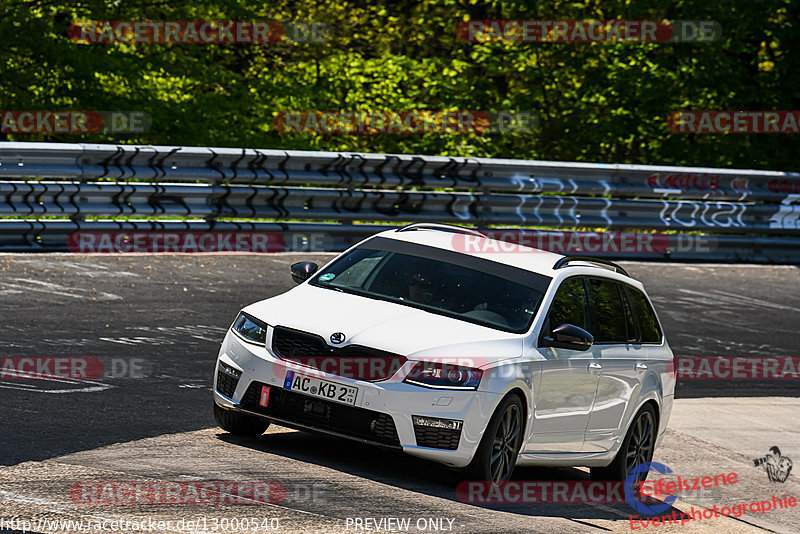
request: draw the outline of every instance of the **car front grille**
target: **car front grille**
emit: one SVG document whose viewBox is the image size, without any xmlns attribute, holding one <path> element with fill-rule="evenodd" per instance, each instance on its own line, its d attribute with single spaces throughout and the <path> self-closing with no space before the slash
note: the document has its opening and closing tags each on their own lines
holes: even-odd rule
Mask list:
<svg viewBox="0 0 800 534">
<path fill-rule="evenodd" d="M 331 374 L 359 380 L 372 381 L 386 380 L 394 375 L 396 371 L 406 363 L 407 358 L 401 355 L 358 345 L 350 345 L 338 348 L 329 346 L 321 336 L 276 325 L 273 332 L 272 347 L 275 354 L 284 359 Z"/>
<path fill-rule="evenodd" d="M 251 411 L 301 425 L 337 433 L 347 436 L 388 445 L 400 445 L 399 439 L 393 419 L 390 415 L 361 408 L 350 406 L 289 391 L 273 385 L 270 389 L 268 406 L 264 407 L 259 404 L 262 388 L 265 384 L 258 382 L 251 382 L 241 402 L 242 408 Z"/>
<path fill-rule="evenodd" d="M 435 428 L 424 426 L 414 425 L 414 429 L 416 440 L 418 446 L 442 449 L 453 450 L 457 450 L 460 440 L 461 430 Z"/>
<path fill-rule="evenodd" d="M 216 388 L 219 393 L 229 398 L 233 398 L 234 393 L 238 383 L 239 379 L 229 375 L 220 370 L 219 369 L 217 377 L 217 386 Z"/>
</svg>

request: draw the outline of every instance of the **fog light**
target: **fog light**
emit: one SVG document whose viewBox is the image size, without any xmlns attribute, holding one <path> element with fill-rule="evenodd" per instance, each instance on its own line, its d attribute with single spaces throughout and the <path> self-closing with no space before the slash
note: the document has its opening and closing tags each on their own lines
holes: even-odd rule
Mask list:
<svg viewBox="0 0 800 534">
<path fill-rule="evenodd" d="M 427 417 L 413 415 L 412 419 L 414 426 L 419 426 L 443 429 L 457 430 L 461 430 L 463 422 L 462 420 L 456 420 L 439 418 Z"/>
<path fill-rule="evenodd" d="M 220 362 L 219 367 L 220 371 L 223 373 L 236 379 L 240 379 L 242 372 L 224 363 Z"/>
</svg>

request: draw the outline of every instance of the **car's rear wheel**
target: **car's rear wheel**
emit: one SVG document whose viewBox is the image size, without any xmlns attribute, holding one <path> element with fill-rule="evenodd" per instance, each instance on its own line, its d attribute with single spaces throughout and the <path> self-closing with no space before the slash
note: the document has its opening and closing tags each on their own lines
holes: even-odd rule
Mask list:
<svg viewBox="0 0 800 534">
<path fill-rule="evenodd" d="M 503 399 L 490 420 L 473 460 L 464 472 L 465 477 L 472 480 L 490 481 L 496 483 L 505 482 L 511 478 L 522 442 L 524 426 L 522 402 L 517 395 L 513 394 Z"/>
<path fill-rule="evenodd" d="M 655 411 L 651 405 L 647 404 L 638 412 L 629 429 L 624 441 L 614 460 L 609 466 L 601 468 L 591 468 L 591 480 L 603 480 L 624 481 L 631 470 L 638 465 L 651 462 L 653 457 L 657 430 L 656 425 L 656 416 Z M 637 474 L 637 482 L 643 482 L 648 476 L 647 470 Z"/>
<path fill-rule="evenodd" d="M 245 436 L 258 436 L 264 433 L 270 423 L 263 419 L 229 410 L 223 409 L 214 402 L 214 417 L 219 427 L 233 434 Z"/>
</svg>

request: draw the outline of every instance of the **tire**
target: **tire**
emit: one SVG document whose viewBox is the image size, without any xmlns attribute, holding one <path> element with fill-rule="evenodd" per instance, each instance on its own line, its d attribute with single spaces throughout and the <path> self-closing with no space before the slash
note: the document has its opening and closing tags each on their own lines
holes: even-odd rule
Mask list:
<svg viewBox="0 0 800 534">
<path fill-rule="evenodd" d="M 270 422 L 256 417 L 221 408 L 214 402 L 214 417 L 219 427 L 232 434 L 244 436 L 258 436 L 264 433 Z"/>
<path fill-rule="evenodd" d="M 524 431 L 523 409 L 522 402 L 518 395 L 512 394 L 503 399 L 496 409 L 489 422 L 474 457 L 468 467 L 464 469 L 462 476 L 465 480 L 488 481 L 495 483 L 505 482 L 511 478 L 522 442 Z"/>
<path fill-rule="evenodd" d="M 657 431 L 655 409 L 648 403 L 635 416 L 621 447 L 611 464 L 607 467 L 590 469 L 591 479 L 598 481 L 624 481 L 632 468 L 643 463 L 652 461 Z M 636 482 L 642 482 L 647 478 L 648 472 L 641 472 L 637 477 Z"/>
</svg>

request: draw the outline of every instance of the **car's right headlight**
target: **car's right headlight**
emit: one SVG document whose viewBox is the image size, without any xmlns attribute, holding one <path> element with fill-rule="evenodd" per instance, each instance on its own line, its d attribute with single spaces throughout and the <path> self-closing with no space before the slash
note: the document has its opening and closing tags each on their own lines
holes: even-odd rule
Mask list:
<svg viewBox="0 0 800 534">
<path fill-rule="evenodd" d="M 240 312 L 233 324 L 232 328 L 236 333 L 247 341 L 255 344 L 266 345 L 267 324 L 260 320 L 244 312 Z"/>
</svg>

